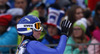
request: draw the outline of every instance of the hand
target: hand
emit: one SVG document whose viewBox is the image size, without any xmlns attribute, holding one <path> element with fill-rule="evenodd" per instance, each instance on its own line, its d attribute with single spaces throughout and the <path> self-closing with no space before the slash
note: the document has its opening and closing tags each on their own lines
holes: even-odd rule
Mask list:
<svg viewBox="0 0 100 54">
<path fill-rule="evenodd" d="M 63 20 L 61 23 L 61 34 L 68 35 L 69 31 L 69 27 L 70 28 L 72 23 L 71 22 L 67 20 Z"/>
<path fill-rule="evenodd" d="M 79 50 L 82 51 L 83 47 L 81 46 L 79 46 Z"/>
<path fill-rule="evenodd" d="M 86 44 L 85 46 L 79 46 L 79 50 L 81 51 L 86 48 L 87 48 Z"/>
</svg>

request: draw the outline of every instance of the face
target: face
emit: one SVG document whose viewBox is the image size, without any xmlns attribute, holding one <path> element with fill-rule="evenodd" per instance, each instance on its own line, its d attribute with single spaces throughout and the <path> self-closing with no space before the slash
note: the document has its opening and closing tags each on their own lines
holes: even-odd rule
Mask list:
<svg viewBox="0 0 100 54">
<path fill-rule="evenodd" d="M 83 16 L 83 10 L 81 8 L 77 8 L 76 11 L 75 15 L 75 19 L 78 20 L 82 18 Z"/>
<path fill-rule="evenodd" d="M 50 26 L 49 24 L 48 28 L 48 32 L 50 36 L 58 35 L 57 34 L 57 28 L 53 26 Z"/>
<path fill-rule="evenodd" d="M 82 29 L 80 27 L 76 26 L 73 28 L 73 35 L 76 37 L 80 37 L 82 34 Z"/>
<path fill-rule="evenodd" d="M 8 0 L 0 0 L 0 5 L 5 5 L 6 4 Z"/>
<path fill-rule="evenodd" d="M 39 39 L 40 37 L 41 31 L 33 31 L 33 34 L 34 38 Z"/>
<path fill-rule="evenodd" d="M 15 7 L 18 8 L 23 8 L 21 9 L 25 10 L 27 6 L 27 1 L 25 0 L 15 0 Z"/>
<path fill-rule="evenodd" d="M 6 30 L 6 26 L 1 26 L 0 24 L 0 35 L 3 34 Z"/>
<path fill-rule="evenodd" d="M 39 17 L 44 17 L 45 13 L 45 8 L 44 10 L 41 6 L 38 10 L 39 12 Z"/>
</svg>

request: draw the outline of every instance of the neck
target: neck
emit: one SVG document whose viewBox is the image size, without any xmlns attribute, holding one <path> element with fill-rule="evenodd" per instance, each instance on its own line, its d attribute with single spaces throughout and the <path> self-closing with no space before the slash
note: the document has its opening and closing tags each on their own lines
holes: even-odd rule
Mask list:
<svg viewBox="0 0 100 54">
<path fill-rule="evenodd" d="M 30 37 L 26 36 L 24 39 L 24 40 L 28 39 L 33 40 L 37 40 L 32 36 L 28 36 Z"/>
</svg>

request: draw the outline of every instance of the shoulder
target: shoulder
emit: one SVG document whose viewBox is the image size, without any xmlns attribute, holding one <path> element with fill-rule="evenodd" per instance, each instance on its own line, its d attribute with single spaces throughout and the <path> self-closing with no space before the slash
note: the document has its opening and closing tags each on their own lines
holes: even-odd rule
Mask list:
<svg viewBox="0 0 100 54">
<path fill-rule="evenodd" d="M 71 40 L 72 42 L 73 39 L 71 35 L 68 39 L 69 42 Z"/>
<path fill-rule="evenodd" d="M 34 40 L 35 41 L 31 41 L 26 45 L 28 46 L 35 47 L 39 45 L 39 46 L 44 44 L 41 43 L 41 42 Z"/>
<path fill-rule="evenodd" d="M 17 32 L 16 28 L 13 26 L 9 27 L 8 27 L 7 31 L 12 32 Z"/>
<path fill-rule="evenodd" d="M 72 37 L 73 36 L 70 36 L 67 41 L 67 44 L 70 44 L 75 43 Z"/>
</svg>

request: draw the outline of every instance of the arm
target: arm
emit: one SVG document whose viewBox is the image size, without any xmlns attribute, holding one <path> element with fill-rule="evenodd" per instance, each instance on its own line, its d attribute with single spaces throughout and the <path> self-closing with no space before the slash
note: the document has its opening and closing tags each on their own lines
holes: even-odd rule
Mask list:
<svg viewBox="0 0 100 54">
<path fill-rule="evenodd" d="M 50 48 L 49 48 L 40 42 L 36 41 L 33 41 L 28 44 L 27 47 L 29 53 L 31 54 L 33 50 L 36 54 L 63 54 L 66 44 L 66 36 L 64 35 L 62 35 L 60 41 L 60 42 L 56 49 Z M 28 48 L 31 48 L 31 50 L 29 49 Z"/>
<path fill-rule="evenodd" d="M 41 43 L 37 41 L 33 41 L 28 44 L 27 48 L 29 48 L 29 44 L 30 45 L 33 51 L 37 54 L 63 54 L 63 53 L 65 49 L 66 43 L 66 39 L 67 39 L 66 35 L 67 33 L 68 35 L 68 31 L 71 25 L 70 21 L 64 20 L 63 22 L 62 20 L 61 26 L 62 30 L 61 28 L 62 34 L 66 34 L 65 35 L 62 35 L 60 41 L 60 42 L 56 49 L 46 47 L 46 46 Z M 28 49 L 29 53 L 31 53 L 33 52 L 29 52 L 31 51 L 29 50 Z"/>
</svg>

